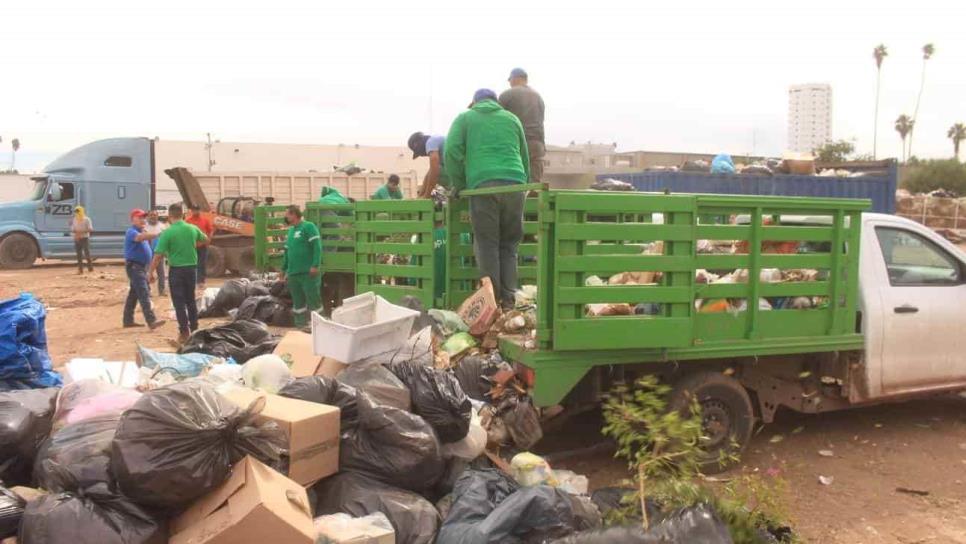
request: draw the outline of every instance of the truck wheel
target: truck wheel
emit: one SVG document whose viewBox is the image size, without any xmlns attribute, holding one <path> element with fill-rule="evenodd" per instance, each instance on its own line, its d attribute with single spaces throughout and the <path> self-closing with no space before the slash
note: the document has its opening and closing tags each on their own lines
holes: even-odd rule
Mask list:
<svg viewBox="0 0 966 544">
<path fill-rule="evenodd" d="M 255 253 L 253 248 L 245 248 L 239 253 L 235 270 L 238 275 L 242 277 L 248 277 L 255 269 Z"/>
<path fill-rule="evenodd" d="M 221 277 L 225 275 L 226 268 L 224 251 L 221 247 L 213 246 L 209 246 L 205 265 L 207 277 Z"/>
<path fill-rule="evenodd" d="M 698 372 L 683 377 L 675 384 L 669 405 L 671 409 L 687 412 L 693 398 L 696 398 L 701 410 L 704 433 L 707 438 L 701 468 L 704 473 L 711 474 L 719 473 L 729 469 L 734 463 L 721 464 L 722 455 L 737 455 L 743 452 L 749 441 L 754 427 L 754 411 L 749 395 L 743 386 L 735 380 L 718 372 Z"/>
<path fill-rule="evenodd" d="M 38 257 L 39 253 L 35 241 L 28 235 L 21 233 L 12 233 L 0 240 L 0 268 L 9 269 L 23 269 L 30 268 Z"/>
</svg>

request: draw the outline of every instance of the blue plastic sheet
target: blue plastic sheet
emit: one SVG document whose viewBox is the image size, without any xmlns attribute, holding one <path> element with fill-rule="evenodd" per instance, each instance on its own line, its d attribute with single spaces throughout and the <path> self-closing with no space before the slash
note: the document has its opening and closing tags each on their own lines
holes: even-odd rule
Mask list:
<svg viewBox="0 0 966 544">
<path fill-rule="evenodd" d="M 199 376 L 214 364 L 219 363 L 236 364 L 232 357 L 226 359 L 212 355 L 201 353 L 188 353 L 184 354 L 157 352 L 138 345 L 139 354 L 141 366 L 151 369 L 157 369 L 172 374 L 177 380 Z"/>
<path fill-rule="evenodd" d="M 51 361 L 47 351 L 47 342 L 45 330 L 45 307 L 29 293 L 23 293 L 18 297 L 0 302 L 0 391 L 35 388 L 54 387 L 62 385 L 62 380 L 59 374 L 53 371 Z"/>
<path fill-rule="evenodd" d="M 730 155 L 726 154 L 720 154 L 715 156 L 711 165 L 711 174 L 736 174 L 736 168 Z"/>
</svg>

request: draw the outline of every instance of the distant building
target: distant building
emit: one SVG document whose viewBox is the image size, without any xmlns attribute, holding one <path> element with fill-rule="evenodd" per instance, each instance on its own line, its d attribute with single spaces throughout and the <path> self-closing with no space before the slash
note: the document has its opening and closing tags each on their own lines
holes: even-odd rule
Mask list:
<svg viewBox="0 0 966 544">
<path fill-rule="evenodd" d="M 789 91 L 788 136 L 787 148 L 791 151 L 805 153 L 809 153 L 832 139 L 832 90 L 829 84 L 804 84 L 790 86 Z"/>
</svg>

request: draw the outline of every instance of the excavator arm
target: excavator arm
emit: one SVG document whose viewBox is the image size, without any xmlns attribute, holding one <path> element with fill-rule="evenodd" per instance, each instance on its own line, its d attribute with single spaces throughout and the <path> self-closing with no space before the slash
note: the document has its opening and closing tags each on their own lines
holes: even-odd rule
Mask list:
<svg viewBox="0 0 966 544">
<path fill-rule="evenodd" d="M 254 223 L 245 221 L 227 215 L 219 214 L 211 205 L 197 180 L 187 168 L 181 166 L 165 170 L 166 174 L 174 180 L 184 203 L 189 208 L 197 205 L 203 215 L 207 216 L 214 226 L 216 230 L 246 237 L 254 237 Z"/>
</svg>

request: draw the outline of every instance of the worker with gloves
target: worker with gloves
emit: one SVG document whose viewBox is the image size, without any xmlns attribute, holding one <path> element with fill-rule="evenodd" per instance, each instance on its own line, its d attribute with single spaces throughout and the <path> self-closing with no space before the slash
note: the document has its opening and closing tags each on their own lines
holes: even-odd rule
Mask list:
<svg viewBox="0 0 966 544">
<path fill-rule="evenodd" d="M 441 135 L 428 136 L 421 132 L 415 132 L 409 137 L 408 146 L 413 152 L 413 160 L 422 157 L 429 157 L 430 165 L 418 195 L 421 198 L 431 198 L 433 191 L 438 184 L 447 186 L 446 175 L 444 168 L 444 149 L 446 137 Z"/>
<path fill-rule="evenodd" d="M 519 119 L 500 105 L 494 92 L 488 89 L 479 89 L 474 95 L 468 110 L 460 114 L 452 124 L 447 137 L 444 160 L 451 190 L 458 197 L 460 190 L 524 184 L 529 180 L 530 174 L 527 142 L 523 127 Z M 474 238 L 474 251 L 481 275 L 491 278 L 496 296 L 504 308 L 512 308 L 517 287 L 517 267 L 518 247 L 523 237 L 524 191 L 497 194 L 471 196 L 469 206 Z"/>
<path fill-rule="evenodd" d="M 403 199 L 403 195 L 400 189 L 400 179 L 398 175 L 393 174 L 389 176 L 387 183 L 379 187 L 370 198 L 372 200 L 394 200 Z"/>
<path fill-rule="evenodd" d="M 302 220 L 302 213 L 298 205 L 292 205 L 287 208 L 285 216 L 286 223 L 290 225 L 287 233 L 282 268 L 282 278 L 287 280 L 287 285 L 292 298 L 295 327 L 302 328 L 308 326 L 309 311 L 322 312 L 321 291 L 322 284 L 320 271 L 322 252 L 321 236 L 317 227 L 313 223 Z"/>
</svg>

